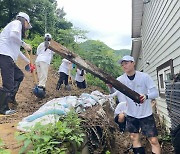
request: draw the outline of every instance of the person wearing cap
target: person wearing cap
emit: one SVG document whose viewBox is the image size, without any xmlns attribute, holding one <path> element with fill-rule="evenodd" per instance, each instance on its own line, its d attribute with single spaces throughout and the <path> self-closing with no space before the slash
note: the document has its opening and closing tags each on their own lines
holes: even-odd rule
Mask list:
<svg viewBox="0 0 180 154">
<path fill-rule="evenodd" d="M 16 100 L 15 99 L 16 94 L 18 91 L 20 84 L 23 80 L 24 76 L 23 72 L 19 69 L 15 62 L 18 58 L 18 56 L 24 57 L 23 59 L 25 59 L 29 64 L 29 60 L 26 59 L 24 55 L 20 52 L 20 48 L 21 46 L 26 50 L 30 50 L 32 49 L 30 45 L 25 43 L 22 39 L 25 38 L 25 31 L 31 28 L 30 20 L 29 16 L 25 13 L 24 12 L 20 12 L 16 17 L 16 19 L 7 24 L 4 28 L 0 34 L 0 65 L 2 81 L 2 88 L 0 88 L 0 114 L 9 115 L 15 113 L 16 111 L 9 108 L 8 103 L 12 103 L 17 104 Z"/>
<path fill-rule="evenodd" d="M 151 77 L 146 73 L 140 72 L 135 70 L 135 62 L 133 57 L 128 55 L 127 55 L 120 59 L 119 61 L 119 65 L 120 64 L 124 72 L 124 74 L 117 78 L 121 83 L 140 94 L 140 104 L 135 103 L 133 100 L 118 91 L 121 94 L 119 98 L 118 98 L 120 102 L 127 102 L 127 106 L 126 116 L 127 114 L 126 121 L 127 119 L 126 128 L 129 133 L 130 131 L 130 135 L 133 145 L 133 152 L 136 154 L 144 154 L 146 150 L 142 146 L 140 142 L 140 135 L 139 133 L 141 129 L 142 134 L 146 136 L 148 139 L 152 147 L 152 153 L 159 154 L 161 153 L 160 146 L 157 138 L 158 134 L 154 117 L 152 113 L 151 100 L 157 98 L 158 96 L 158 91 Z"/>
<path fill-rule="evenodd" d="M 51 34 L 47 33 L 46 33 L 44 37 L 44 42 L 40 43 L 40 45 L 38 46 L 36 54 L 37 54 L 37 57 L 35 62 L 36 66 L 37 73 L 39 81 L 38 86 L 38 87 L 43 89 L 45 92 L 46 80 L 47 82 L 48 72 L 49 66 L 52 60 L 54 53 L 52 50 L 48 49 L 49 42 L 52 38 Z"/>
</svg>

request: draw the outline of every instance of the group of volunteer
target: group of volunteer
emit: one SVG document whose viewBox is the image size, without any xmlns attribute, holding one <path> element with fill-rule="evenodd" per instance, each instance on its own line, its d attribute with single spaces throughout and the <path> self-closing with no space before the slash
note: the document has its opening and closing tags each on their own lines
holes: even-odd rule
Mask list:
<svg viewBox="0 0 180 154">
<path fill-rule="evenodd" d="M 24 74 L 16 64 L 16 62 L 19 56 L 26 61 L 28 67 L 32 72 L 36 68 L 37 73 L 39 82 L 38 83 L 38 88 L 42 89 L 45 91 L 48 74 L 48 70 L 54 54 L 54 52 L 48 48 L 46 42 L 51 40 L 52 38 L 51 34 L 46 33 L 44 37 L 44 41 L 38 46 L 36 54 L 38 55 L 35 61 L 35 66 L 32 64 L 30 64 L 30 60 L 20 51 L 21 46 L 27 51 L 32 51 L 32 46 L 24 42 L 25 34 L 26 31 L 32 28 L 29 15 L 23 12 L 19 12 L 16 17 L 16 19 L 12 21 L 5 26 L 0 34 L 0 66 L 2 81 L 2 88 L 0 88 L 0 114 L 10 115 L 16 112 L 16 110 L 10 109 L 8 104 L 10 103 L 17 106 L 17 103 L 15 98 L 18 91 L 20 85 L 24 77 Z M 66 88 L 70 91 L 70 87 L 68 84 L 68 78 L 70 75 L 70 70 L 72 66 L 72 63 L 66 59 L 63 59 L 61 64 L 59 68 L 59 72 L 60 74 L 56 89 L 59 90 L 62 83 L 64 83 Z M 77 83 L 77 87 L 82 88 L 86 88 L 84 76 L 84 73 L 81 73 L 80 70 L 84 72 L 84 70 L 77 68 L 77 71 L 75 79 Z"/>
<path fill-rule="evenodd" d="M 61 65 L 60 65 L 58 70 L 59 74 L 59 79 L 57 83 L 56 90 L 60 90 L 62 84 L 64 83 L 66 91 L 67 90 L 71 90 L 71 88 L 69 84 L 69 80 L 71 79 L 71 80 L 75 80 L 78 88 L 83 89 L 87 88 L 86 87 L 85 74 L 85 70 L 84 70 L 79 67 L 77 67 L 76 72 L 75 79 L 72 79 L 72 78 L 71 71 L 73 67 L 73 63 L 70 61 L 64 58 L 63 60 L 62 58 L 62 62 Z"/>
<path fill-rule="evenodd" d="M 141 72 L 135 70 L 135 62 L 133 57 L 129 56 L 124 56 L 119 62 L 122 68 L 125 73 L 116 79 L 126 86 L 140 94 L 140 104 L 135 103 L 134 101 L 120 92 L 114 89 L 114 93 L 110 94 L 109 97 L 118 96 L 119 103 L 115 110 L 115 120 L 118 124 L 121 132 L 127 130 L 130 134 L 133 145 L 133 152 L 136 154 L 144 154 L 146 150 L 142 146 L 140 142 L 140 132 L 147 137 L 152 147 L 152 153 L 156 154 L 160 154 L 160 146 L 157 137 L 157 130 L 153 114 L 152 113 L 151 100 L 158 97 L 158 92 L 154 83 L 150 76 L 148 74 Z M 30 23 L 30 19 L 28 15 L 24 12 L 20 12 L 16 17 L 16 19 L 7 24 L 4 28 L 0 34 L 0 66 L 2 81 L 2 88 L 0 88 L 0 114 L 10 115 L 16 112 L 16 110 L 10 109 L 8 105 L 9 101 L 10 103 L 17 104 L 15 97 L 22 81 L 24 77 L 23 72 L 17 67 L 16 62 L 18 56 L 22 57 L 28 64 L 30 64 L 30 61 L 23 54 L 20 50 L 20 47 L 22 47 L 27 51 L 33 50 L 31 46 L 23 41 L 25 37 L 25 32 L 32 27 Z M 37 51 L 37 57 L 35 63 L 39 80 L 38 87 L 43 89 L 45 91 L 46 84 L 48 73 L 48 69 L 50 64 L 53 57 L 54 52 L 50 50 L 47 46 L 46 41 L 50 41 L 52 38 L 51 34 L 46 33 L 44 38 L 45 40 L 38 46 Z M 72 67 L 72 63 L 68 59 L 63 59 L 58 71 L 60 75 L 57 83 L 56 90 L 60 90 L 62 84 L 64 83 L 67 90 L 70 90 L 70 85 L 69 87 L 68 81 Z M 75 79 L 78 87 L 81 88 L 86 88 L 85 78 L 84 76 L 86 71 L 81 68 L 77 68 Z M 34 66 L 30 65 L 30 69 L 34 69 Z"/>
</svg>

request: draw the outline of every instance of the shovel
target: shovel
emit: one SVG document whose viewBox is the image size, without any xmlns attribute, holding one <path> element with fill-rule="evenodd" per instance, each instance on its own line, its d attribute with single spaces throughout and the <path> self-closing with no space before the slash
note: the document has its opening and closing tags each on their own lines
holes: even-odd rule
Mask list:
<svg viewBox="0 0 180 154">
<path fill-rule="evenodd" d="M 36 97 L 40 98 L 44 98 L 46 93 L 45 94 L 45 90 L 42 88 L 37 86 L 38 84 L 37 78 L 35 72 L 35 68 L 31 70 L 30 67 L 31 64 L 32 66 L 33 65 L 32 58 L 32 49 L 30 52 L 30 56 L 27 50 L 26 53 L 26 54 L 29 59 L 30 60 L 30 66 L 28 63 L 28 65 L 25 66 L 25 70 L 32 73 L 34 82 L 35 82 L 35 87 L 33 89 L 33 93 Z"/>
</svg>

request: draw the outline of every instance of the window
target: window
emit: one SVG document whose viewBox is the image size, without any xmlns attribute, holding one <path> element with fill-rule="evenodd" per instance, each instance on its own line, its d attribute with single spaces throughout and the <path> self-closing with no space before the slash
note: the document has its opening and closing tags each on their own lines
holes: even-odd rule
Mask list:
<svg viewBox="0 0 180 154">
<path fill-rule="evenodd" d="M 173 63 L 172 59 L 168 61 L 158 67 L 157 68 L 157 72 L 158 84 L 160 97 L 166 98 L 165 97 L 165 83 L 169 81 L 171 76 L 172 75 L 174 74 L 173 67 Z"/>
</svg>

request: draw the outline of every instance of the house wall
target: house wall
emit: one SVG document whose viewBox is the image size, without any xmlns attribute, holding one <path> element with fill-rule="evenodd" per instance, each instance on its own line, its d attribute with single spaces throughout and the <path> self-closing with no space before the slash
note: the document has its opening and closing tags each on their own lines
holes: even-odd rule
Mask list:
<svg viewBox="0 0 180 154">
<path fill-rule="evenodd" d="M 166 62 L 171 59 L 173 60 L 173 68 L 174 74 L 180 73 L 180 0 L 151 0 L 148 4 L 144 4 L 142 21 L 141 35 L 142 37 L 142 51 L 140 51 L 139 57 L 136 66 L 136 70 L 142 70 L 150 75 L 158 86 L 158 83 L 159 73 L 163 73 L 164 78 L 162 79 L 167 80 L 166 76 L 166 72 L 171 72 L 169 67 L 165 68 L 157 73 L 157 68 L 161 66 Z M 170 127 L 170 120 L 168 116 L 167 105 L 163 96 L 162 96 L 157 99 L 157 110 L 161 118 L 165 117 L 165 122 L 168 127 Z M 149 60 L 149 64 L 145 63 Z"/>
</svg>

